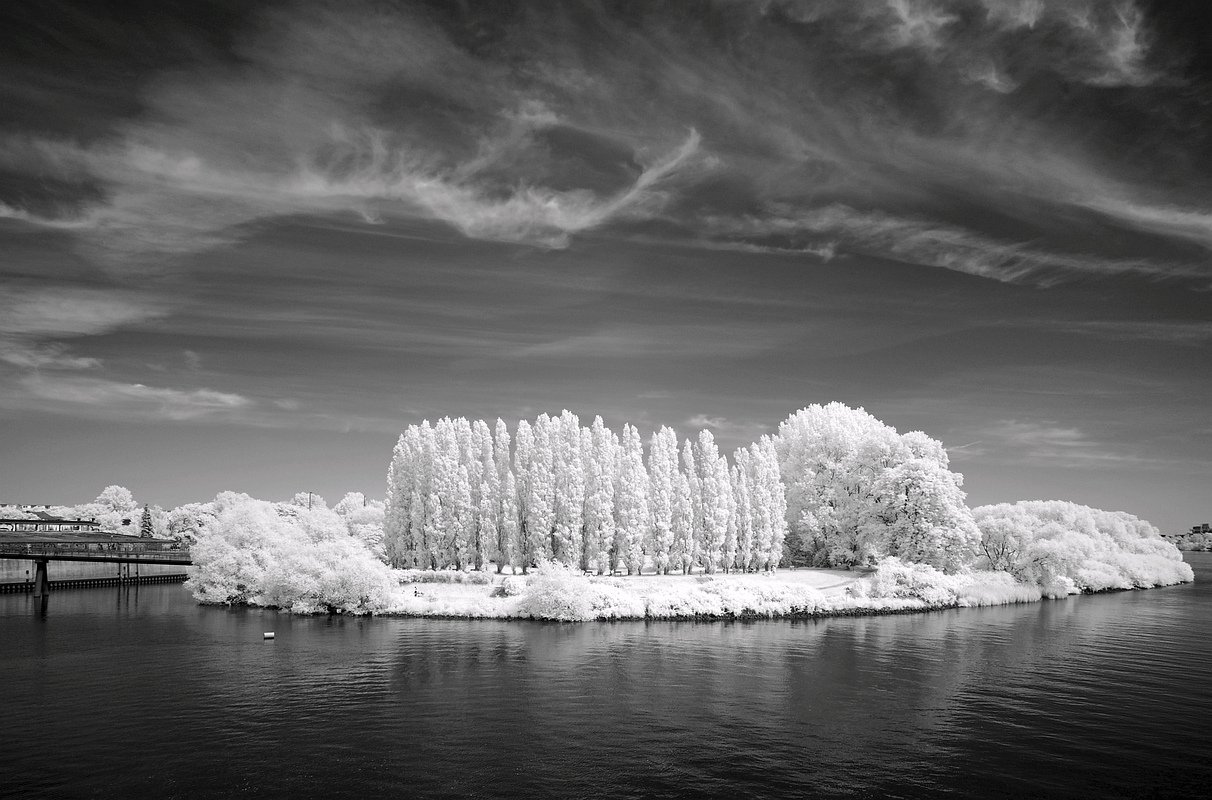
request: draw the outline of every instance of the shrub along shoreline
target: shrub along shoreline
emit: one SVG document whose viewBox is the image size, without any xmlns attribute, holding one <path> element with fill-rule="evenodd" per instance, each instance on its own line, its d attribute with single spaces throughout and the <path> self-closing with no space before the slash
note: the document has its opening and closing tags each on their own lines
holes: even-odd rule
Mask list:
<svg viewBox="0 0 1212 800">
<path fill-rule="evenodd" d="M 802 570 L 755 574 L 604 577 L 590 576 L 557 564 L 542 564 L 528 576 L 454 571 L 396 571 L 397 586 L 376 601 L 368 596 L 355 603 L 282 602 L 266 596 L 251 596 L 231 604 L 265 606 L 303 614 L 327 613 L 372 614 L 379 616 L 477 620 L 596 621 L 705 621 L 818 618 L 899 614 L 1035 602 L 1088 593 L 1166 586 L 1190 581 L 1188 564 L 1166 560 L 1149 580 L 1128 585 L 1071 591 L 1063 581 L 1049 587 L 1019 582 L 1006 572 L 982 571 L 948 574 L 928 566 L 889 559 L 868 576 L 831 570 Z M 212 596 L 197 595 L 202 603 L 223 603 Z M 192 578 L 190 587 L 198 593 L 199 583 Z"/>
<path fill-rule="evenodd" d="M 808 581 L 787 579 L 814 573 L 834 581 L 836 572 L 815 570 L 767 575 L 686 576 L 652 586 L 654 575 L 619 578 L 590 577 L 557 565 L 543 565 L 509 596 L 498 590 L 519 579 L 510 577 L 491 585 L 497 592 L 469 590 L 490 588 L 481 584 L 425 583 L 423 590 L 417 584 L 380 613 L 385 615 L 451 619 L 505 619 L 567 621 L 641 621 L 794 619 L 895 614 L 1024 603 L 1073 595 L 1063 583 L 1050 587 L 1021 583 L 1005 572 L 972 572 L 949 575 L 927 566 L 888 559 L 869 577 L 855 577 L 846 584 L 823 591 Z M 1180 563 L 1157 574 L 1152 581 L 1138 585 L 1090 589 L 1088 593 L 1172 585 L 1189 581 L 1187 564 Z"/>
</svg>

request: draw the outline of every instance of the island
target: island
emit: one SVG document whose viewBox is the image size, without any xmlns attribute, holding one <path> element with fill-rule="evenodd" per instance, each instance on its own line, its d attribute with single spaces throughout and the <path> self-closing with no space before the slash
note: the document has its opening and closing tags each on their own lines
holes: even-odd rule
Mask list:
<svg viewBox="0 0 1212 800">
<path fill-rule="evenodd" d="M 1126 512 L 1108 512 L 1064 501 L 1023 501 L 970 508 L 941 443 L 921 432 L 899 433 L 863 410 L 834 403 L 801 408 L 769 435 L 726 458 L 707 429 L 679 444 L 674 430 L 664 426 L 644 444 L 634 425 L 615 434 L 598 417 L 587 427 L 571 412 L 519 422 L 512 434 L 504 422 L 445 418 L 408 427 L 393 451 L 384 503 L 353 492 L 332 508 L 311 492 L 277 504 L 232 492 L 169 513 L 171 533 L 190 549 L 194 563 L 187 585 L 201 603 L 269 606 L 299 613 L 389 614 L 434 617 L 562 620 L 774 618 L 883 613 L 1027 602 L 1107 590 L 1141 589 L 1187 582 L 1194 576 L 1179 552 L 1154 526 Z"/>
</svg>

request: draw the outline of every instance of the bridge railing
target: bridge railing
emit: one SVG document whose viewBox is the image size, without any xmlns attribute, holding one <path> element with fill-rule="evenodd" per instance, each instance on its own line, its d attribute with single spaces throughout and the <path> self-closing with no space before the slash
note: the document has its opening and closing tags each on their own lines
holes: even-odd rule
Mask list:
<svg viewBox="0 0 1212 800">
<path fill-rule="evenodd" d="M 140 559 L 157 560 L 188 560 L 191 552 L 174 541 L 150 541 L 145 543 L 117 542 L 0 542 L 0 553 L 11 555 L 27 555 L 31 557 L 46 556 L 78 556 L 117 557 L 128 556 Z"/>
</svg>

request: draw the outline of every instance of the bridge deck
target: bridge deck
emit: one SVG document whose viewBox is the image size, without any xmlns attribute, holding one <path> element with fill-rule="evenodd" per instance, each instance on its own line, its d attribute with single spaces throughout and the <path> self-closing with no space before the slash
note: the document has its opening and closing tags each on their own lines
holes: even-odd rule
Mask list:
<svg viewBox="0 0 1212 800">
<path fill-rule="evenodd" d="M 74 532 L 56 532 L 24 533 L 0 532 L 0 558 L 34 560 L 47 559 L 69 561 L 148 563 L 186 565 L 192 564 L 189 550 L 180 548 L 176 541 L 151 539 L 129 536 Z"/>
</svg>

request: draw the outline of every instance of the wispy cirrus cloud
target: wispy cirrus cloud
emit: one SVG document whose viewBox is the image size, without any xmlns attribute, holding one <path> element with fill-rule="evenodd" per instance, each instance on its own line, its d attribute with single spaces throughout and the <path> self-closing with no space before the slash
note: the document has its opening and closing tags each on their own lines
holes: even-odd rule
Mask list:
<svg viewBox="0 0 1212 800">
<path fill-rule="evenodd" d="M 41 345 L 19 340 L 0 338 L 0 361 L 17 367 L 31 369 L 53 368 L 58 369 L 91 369 L 101 366 L 101 362 L 98 358 L 75 356 L 70 354 L 67 347 L 63 345 Z"/>
<path fill-rule="evenodd" d="M 61 287 L 30 286 L 11 284 L 0 286 L 0 361 L 23 369 L 91 369 L 101 366 L 98 358 L 73 355 L 67 342 L 82 337 L 107 333 L 122 327 L 147 321 L 163 315 L 165 309 L 155 307 L 148 297 L 131 291 Z"/>
<path fill-rule="evenodd" d="M 586 359 L 613 358 L 640 361 L 656 358 L 674 358 L 705 361 L 717 357 L 730 357 L 761 352 L 793 338 L 799 329 L 785 323 L 778 325 L 771 324 L 737 323 L 726 327 L 710 324 L 623 324 L 614 323 L 601 326 L 594 330 L 526 345 L 510 351 L 504 357 L 519 359 Z"/>
<path fill-rule="evenodd" d="M 28 398 L 56 407 L 69 408 L 75 413 L 83 406 L 97 415 L 109 418 L 158 418 L 177 421 L 224 416 L 247 409 L 253 402 L 241 395 L 204 389 L 181 389 L 123 382 L 93 377 L 52 375 L 31 375 L 22 379 L 20 383 Z"/>
<path fill-rule="evenodd" d="M 1101 275 L 1134 274 L 1156 277 L 1207 278 L 1206 270 L 1196 265 L 1142 258 L 1130 259 L 1058 251 L 1025 244 L 1000 241 L 955 226 L 920 217 L 897 216 L 878 211 L 860 211 L 841 205 L 833 205 L 792 216 L 749 217 L 742 219 L 710 219 L 703 227 L 715 236 L 709 242 L 730 246 L 741 244 L 771 252 L 803 252 L 829 259 L 840 253 L 871 255 L 920 265 L 940 267 L 1005 282 L 1028 280 L 1044 284 L 1074 274 Z"/>
<path fill-rule="evenodd" d="M 1144 231 L 1195 243 L 1205 248 L 1212 249 L 1212 210 L 1188 208 L 1168 205 L 1153 205 L 1112 196 L 1105 196 L 1087 203 L 1091 209 L 1108 215 L 1131 227 Z"/>
<path fill-rule="evenodd" d="M 164 315 L 164 309 L 155 305 L 149 297 L 133 291 L 74 287 L 25 286 L 9 284 L 0 293 L 0 335 L 45 337 L 50 336 L 85 336 L 108 332 L 119 327 L 149 320 Z"/>
<path fill-rule="evenodd" d="M 470 238 L 524 242 L 553 247 L 565 246 L 570 236 L 628 216 L 650 217 L 658 214 L 667 198 L 662 185 L 689 170 L 705 168 L 699 152 L 701 137 L 692 129 L 681 144 L 641 167 L 633 181 L 612 195 L 602 196 L 585 189 L 557 190 L 547 187 L 521 185 L 503 197 L 493 199 L 475 182 L 479 174 L 494 167 L 500 153 L 480 154 L 473 162 L 459 165 L 457 177 L 427 173 L 403 151 L 389 148 L 378 133 L 367 134 L 360 153 L 359 165 L 346 174 L 325 173 L 312 164 L 286 189 L 290 195 L 319 203 L 362 200 L 373 201 L 397 201 L 428 216 L 451 224 Z M 540 121 L 554 127 L 560 124 L 553 119 Z"/>
<path fill-rule="evenodd" d="M 248 223 L 297 214 L 355 214 L 371 225 L 396 216 L 418 216 L 446 222 L 468 237 L 562 247 L 571 235 L 620 219 L 651 216 L 663 206 L 669 182 L 709 166 L 699 149 L 701 138 L 689 124 L 657 140 L 635 141 L 619 131 L 583 124 L 543 105 L 542 92 L 523 90 L 524 79 L 463 51 L 421 14 L 355 5 L 348 12 L 302 3 L 289 13 L 266 13 L 260 30 L 239 47 L 250 65 L 238 74 L 220 67 L 158 81 L 146 94 L 149 114 L 90 144 L 32 136 L 11 136 L 0 144 L 0 166 L 33 166 L 64 180 L 102 184 L 103 200 L 50 213 L 3 204 L 0 217 L 74 233 L 90 251 L 116 264 L 192 252 L 238 241 Z M 386 94 L 402 92 L 431 99 L 442 109 L 428 113 L 402 106 L 406 119 L 384 117 L 376 107 Z"/>
<path fill-rule="evenodd" d="M 381 223 L 384 216 L 420 216 L 448 223 L 468 237 L 553 247 L 566 247 L 569 237 L 619 219 L 648 218 L 658 213 L 668 198 L 665 184 L 690 172 L 701 172 L 710 165 L 699 153 L 701 137 L 690 129 L 681 143 L 641 165 L 633 181 L 612 194 L 520 184 L 502 196 L 477 180 L 477 169 L 444 170 L 427 164 L 428 158 L 404 145 L 391 145 L 386 131 L 370 128 L 335 133 L 324 150 L 340 154 L 325 164 L 314 153 L 300 154 L 300 163 L 284 174 L 233 171 L 195 155 L 132 145 L 110 150 L 82 150 L 75 160 L 88 166 L 88 176 L 106 180 L 112 191 L 104 203 L 62 216 L 50 216 L 0 204 L 0 216 L 37 226 L 72 232 L 110 260 L 185 254 L 234 242 L 246 235 L 239 227 L 260 220 L 299 214 L 356 214 L 369 224 Z"/>
<path fill-rule="evenodd" d="M 0 166 L 99 189 L 59 208 L 0 197 L 0 218 L 62 231 L 93 256 L 121 270 L 236 242 L 271 221 L 297 215 L 346 216 L 368 226 L 415 218 L 440 221 L 465 237 L 561 249 L 586 232 L 698 242 L 708 247 L 884 257 L 1005 281 L 1047 283 L 1073 276 L 1126 274 L 1207 282 L 1207 260 L 1176 252 L 1146 257 L 1152 237 L 1212 250 L 1208 213 L 1159 183 L 1191 181 L 1167 155 L 1196 124 L 1170 124 L 1175 57 L 1157 51 L 1154 24 L 1132 0 L 767 0 L 702 5 L 692 14 L 660 6 L 623 20 L 598 7 L 543 9 L 471 8 L 439 14 L 420 8 L 301 2 L 261 13 L 236 37 L 231 58 L 151 78 L 141 96 L 144 111 L 85 142 L 32 132 L 0 141 Z M 1097 92 L 1115 92 L 1130 111 L 1171 137 L 1152 152 L 1128 139 L 1093 143 L 1084 131 L 1105 112 Z M 1106 227 L 1135 242 L 1135 255 L 1119 256 L 1104 244 Z M 1067 227 L 1049 226 L 1036 205 L 1066 214 Z M 1007 221 L 994 231 L 972 223 L 981 215 Z"/>
<path fill-rule="evenodd" d="M 0 363 L 8 368 L 0 370 L 1 407 L 8 409 L 33 409 L 112 419 L 148 419 L 187 420 L 230 416 L 251 408 L 253 402 L 242 395 L 203 388 L 186 389 L 154 386 L 117 380 L 109 375 L 103 359 L 75 354 L 71 345 L 88 337 L 104 335 L 162 318 L 167 312 L 164 303 L 144 293 L 130 290 L 17 284 L 4 286 L 0 294 Z"/>
<path fill-rule="evenodd" d="M 709 416 L 701 413 L 692 416 L 685 421 L 685 424 L 692 427 L 720 429 L 728 425 L 728 421 L 726 417 L 718 416 Z"/>
<path fill-rule="evenodd" d="M 1143 341 L 1182 345 L 1202 345 L 1212 342 L 1212 322 L 1179 320 L 1155 321 L 1110 320 L 1087 320 L 1046 323 L 1045 327 L 1066 332 L 1091 335 L 1103 340 L 1118 341 Z"/>
<path fill-rule="evenodd" d="M 1157 464 L 1156 460 L 1136 453 L 1129 453 L 1093 439 L 1079 428 L 1050 421 L 1030 421 L 1009 419 L 1000 421 L 979 431 L 977 440 L 961 445 L 948 448 L 948 453 L 953 460 L 961 462 L 977 458 L 988 460 L 1027 463 L 1050 467 L 1094 468 Z"/>
<path fill-rule="evenodd" d="M 1145 85 L 1159 76 L 1145 64 L 1153 40 L 1144 16 L 1133 0 L 854 0 L 763 0 L 759 5 L 766 13 L 783 13 L 803 24 L 816 25 L 832 21 L 859 47 L 874 52 L 917 50 L 943 68 L 960 70 L 991 60 L 1014 64 L 1018 71 L 1049 71 L 1073 80 L 1097 86 Z M 1035 57 L 1029 61 L 1013 56 L 1026 48 Z"/>
</svg>

